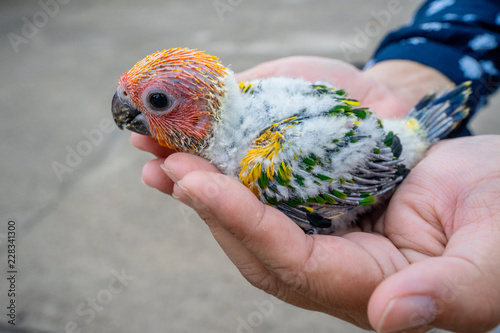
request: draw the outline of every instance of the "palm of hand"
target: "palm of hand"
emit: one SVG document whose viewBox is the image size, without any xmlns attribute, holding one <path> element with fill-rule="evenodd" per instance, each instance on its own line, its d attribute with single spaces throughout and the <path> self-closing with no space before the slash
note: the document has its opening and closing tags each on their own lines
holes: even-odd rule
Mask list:
<svg viewBox="0 0 500 333">
<path fill-rule="evenodd" d="M 395 194 L 384 214 L 378 219 L 364 221 L 365 232 L 354 232 L 339 236 L 307 236 L 285 216 L 271 207 L 263 205 L 240 183 L 219 174 L 215 167 L 200 158 L 186 154 L 175 154 L 164 160 L 172 152 L 158 146 L 152 139 L 134 135 L 131 142 L 141 149 L 150 151 L 160 157 L 145 165 L 142 178 L 149 185 L 170 194 L 193 207 L 208 224 L 214 236 L 232 261 L 252 284 L 292 304 L 333 315 L 362 327 L 387 331 L 397 328 L 432 324 L 449 329 L 478 329 L 478 324 L 492 325 L 499 314 L 488 312 L 487 303 L 500 300 L 500 289 L 494 282 L 500 278 L 499 268 L 489 264 L 483 267 L 475 262 L 487 263 L 487 256 L 500 255 L 500 250 L 493 240 L 500 238 L 499 215 L 500 160 L 486 167 L 478 162 L 483 155 L 500 156 L 499 139 L 470 138 L 439 143 L 411 173 Z M 290 63 L 283 63 L 272 70 L 265 67 L 241 74 L 240 79 L 253 79 L 261 71 L 267 76 L 287 75 L 300 76 L 312 81 L 328 81 L 348 91 L 350 95 L 384 116 L 402 115 L 408 111 L 409 106 L 384 87 L 355 68 L 340 62 L 317 59 L 304 65 L 304 58 L 289 58 Z M 456 317 L 465 309 L 478 320 L 473 328 L 465 326 L 467 317 Z M 490 276 L 487 283 L 477 283 L 485 274 Z M 295 74 L 297 62 L 303 63 Z"/>
</svg>

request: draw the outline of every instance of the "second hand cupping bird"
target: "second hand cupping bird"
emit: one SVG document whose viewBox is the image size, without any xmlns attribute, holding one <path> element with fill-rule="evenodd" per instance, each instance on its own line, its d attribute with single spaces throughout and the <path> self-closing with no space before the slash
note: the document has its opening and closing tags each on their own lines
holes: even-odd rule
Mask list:
<svg viewBox="0 0 500 333">
<path fill-rule="evenodd" d="M 231 70 L 223 66 L 217 58 L 201 51 L 184 48 L 175 48 L 154 53 L 140 61 L 120 78 L 112 103 L 112 113 L 118 127 L 153 137 L 161 145 L 179 151 L 192 153 L 208 159 L 225 174 L 238 179 L 262 201 L 282 211 L 308 234 L 331 234 L 355 224 L 357 216 L 388 200 L 396 188 L 433 143 L 447 136 L 468 114 L 466 103 L 470 93 L 470 83 L 466 82 L 450 90 L 438 93 L 430 91 L 403 119 L 380 119 L 370 109 L 359 107 L 359 102 L 347 97 L 346 92 L 323 82 L 309 82 L 298 78 L 277 77 L 237 83 Z"/>
</svg>

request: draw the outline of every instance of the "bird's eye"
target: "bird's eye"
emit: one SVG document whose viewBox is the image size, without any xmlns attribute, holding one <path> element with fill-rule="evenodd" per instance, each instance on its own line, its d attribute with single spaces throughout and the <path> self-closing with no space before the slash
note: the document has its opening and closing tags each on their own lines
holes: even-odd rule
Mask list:
<svg viewBox="0 0 500 333">
<path fill-rule="evenodd" d="M 152 107 L 157 110 L 162 110 L 169 106 L 169 100 L 167 96 L 163 93 L 155 92 L 156 93 L 152 93 L 149 97 L 149 102 Z"/>
</svg>

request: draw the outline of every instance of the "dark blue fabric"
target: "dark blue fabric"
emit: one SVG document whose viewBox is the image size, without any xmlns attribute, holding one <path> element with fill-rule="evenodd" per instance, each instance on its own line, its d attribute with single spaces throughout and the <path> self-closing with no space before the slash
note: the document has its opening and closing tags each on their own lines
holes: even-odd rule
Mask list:
<svg viewBox="0 0 500 333">
<path fill-rule="evenodd" d="M 367 66 L 384 60 L 397 59 L 412 60 L 437 69 L 457 84 L 470 80 L 472 81 L 472 93 L 469 103 L 471 114 L 486 103 L 487 97 L 498 88 L 500 81 L 500 0 L 435 0 L 425 2 L 415 15 L 414 19 L 409 25 L 391 33 L 384 39 Z"/>
</svg>

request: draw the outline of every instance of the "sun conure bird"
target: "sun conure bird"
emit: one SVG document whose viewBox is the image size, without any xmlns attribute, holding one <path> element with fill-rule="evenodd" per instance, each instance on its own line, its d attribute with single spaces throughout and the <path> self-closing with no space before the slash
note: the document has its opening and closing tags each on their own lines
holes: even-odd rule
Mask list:
<svg viewBox="0 0 500 333">
<path fill-rule="evenodd" d="M 160 145 L 201 156 L 211 161 L 225 174 L 240 180 L 263 202 L 273 206 L 286 214 L 308 233 L 329 234 L 353 224 L 359 214 L 386 200 L 433 143 L 447 135 L 469 113 L 465 104 L 470 93 L 470 83 L 466 82 L 451 90 L 427 95 L 402 119 L 380 119 L 370 109 L 359 107 L 360 103 L 347 97 L 345 91 L 332 87 L 325 83 L 311 83 L 302 79 L 282 77 L 266 78 L 238 84 L 231 70 L 223 66 L 217 58 L 200 51 L 183 48 L 175 48 L 154 53 L 141 60 L 120 78 L 112 103 L 112 114 L 118 126 L 156 139 Z"/>
</svg>

